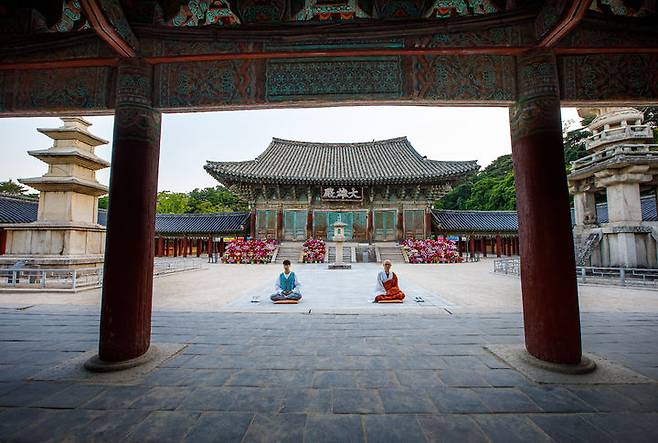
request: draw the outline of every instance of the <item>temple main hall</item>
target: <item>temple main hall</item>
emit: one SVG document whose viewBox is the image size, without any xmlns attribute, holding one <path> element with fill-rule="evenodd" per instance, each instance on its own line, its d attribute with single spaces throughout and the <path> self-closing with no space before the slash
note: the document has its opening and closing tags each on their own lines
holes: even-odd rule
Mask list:
<svg viewBox="0 0 658 443">
<path fill-rule="evenodd" d="M 333 232 L 331 226 L 339 219 L 346 224 L 345 235 L 348 240 L 373 242 L 398 241 L 407 238 L 427 238 L 432 230 L 432 204 L 480 168 L 475 161 L 442 161 L 429 159 L 417 152 L 405 136 L 391 139 L 359 143 L 317 143 L 274 138 L 265 151 L 253 160 L 238 162 L 207 162 L 204 169 L 222 184 L 247 201 L 252 209 L 251 232 L 255 237 L 292 241 L 302 241 L 308 238 L 332 240 Z"/>
</svg>

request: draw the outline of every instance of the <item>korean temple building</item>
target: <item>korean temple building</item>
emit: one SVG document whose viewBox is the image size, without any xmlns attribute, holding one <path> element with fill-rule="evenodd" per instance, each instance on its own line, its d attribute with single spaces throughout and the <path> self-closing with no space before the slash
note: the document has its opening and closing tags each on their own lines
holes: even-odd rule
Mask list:
<svg viewBox="0 0 658 443">
<path fill-rule="evenodd" d="M 433 203 L 480 168 L 475 161 L 443 161 L 431 160 L 417 152 L 405 136 L 393 139 L 360 143 L 315 143 L 274 138 L 266 150 L 254 160 L 235 162 L 207 162 L 204 169 L 222 184 L 249 203 L 252 210 L 252 232 L 259 238 L 271 238 L 283 241 L 302 241 L 310 237 L 332 241 L 332 224 L 339 219 L 347 224 L 345 234 L 348 240 L 360 242 L 377 242 L 398 241 L 407 238 L 424 238 L 430 235 L 432 230 L 431 208 Z"/>
</svg>

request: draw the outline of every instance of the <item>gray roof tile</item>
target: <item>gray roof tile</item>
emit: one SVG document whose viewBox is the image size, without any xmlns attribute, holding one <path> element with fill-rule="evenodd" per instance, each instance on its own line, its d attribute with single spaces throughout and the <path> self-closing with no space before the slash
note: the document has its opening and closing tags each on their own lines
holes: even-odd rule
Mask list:
<svg viewBox="0 0 658 443">
<path fill-rule="evenodd" d="M 238 233 L 244 231 L 249 228 L 249 212 L 236 212 L 232 213 L 212 213 L 190 214 L 156 214 L 156 233 L 166 234 L 182 234 L 186 233 L 209 234 L 223 234 Z"/>
<path fill-rule="evenodd" d="M 246 212 L 234 212 L 228 213 L 178 214 L 156 214 L 156 234 L 183 234 L 187 233 L 210 234 L 224 234 L 237 233 L 245 230 L 248 226 L 250 214 Z M 37 215 L 38 200 L 22 196 L 16 196 L 4 194 L 0 194 L 0 223 L 28 223 L 36 221 Z M 98 224 L 105 226 L 107 222 L 107 210 L 98 209 Z"/>
<path fill-rule="evenodd" d="M 0 223 L 26 223 L 35 221 L 37 217 L 38 199 L 30 198 L 25 196 L 5 194 L 0 194 Z"/>
<path fill-rule="evenodd" d="M 286 140 L 274 138 L 266 150 L 254 160 L 238 162 L 216 162 L 208 161 L 204 169 L 219 181 L 224 183 L 247 182 L 258 182 L 325 184 L 337 183 L 345 184 L 412 183 L 429 183 L 456 180 L 477 171 L 479 167 L 475 161 L 442 161 L 430 160 L 420 155 L 405 137 L 386 140 L 358 143 L 318 143 Z"/>
<path fill-rule="evenodd" d="M 497 232 L 506 233 L 518 231 L 518 221 L 516 211 L 473 211 L 451 210 L 432 210 L 433 222 L 438 231 L 471 233 L 480 232 Z"/>
</svg>

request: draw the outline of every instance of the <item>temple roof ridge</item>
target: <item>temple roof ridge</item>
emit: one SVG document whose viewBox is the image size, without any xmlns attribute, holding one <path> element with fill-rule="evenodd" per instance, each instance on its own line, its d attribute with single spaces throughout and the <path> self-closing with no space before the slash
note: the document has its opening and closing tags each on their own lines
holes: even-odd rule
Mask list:
<svg viewBox="0 0 658 443">
<path fill-rule="evenodd" d="M 477 161 L 447 161 L 431 160 L 417 152 L 407 138 L 407 136 L 366 142 L 334 143 L 295 141 L 273 137 L 267 148 L 253 160 L 221 162 L 209 161 L 203 168 L 222 183 L 253 182 L 348 184 L 356 185 L 384 183 L 427 183 L 459 179 L 478 170 Z"/>
</svg>

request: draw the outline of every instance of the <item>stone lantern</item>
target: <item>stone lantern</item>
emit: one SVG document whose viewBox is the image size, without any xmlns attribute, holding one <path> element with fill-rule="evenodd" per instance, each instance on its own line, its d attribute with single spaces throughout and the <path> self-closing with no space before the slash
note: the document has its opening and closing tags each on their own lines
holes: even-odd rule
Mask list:
<svg viewBox="0 0 658 443">
<path fill-rule="evenodd" d="M 329 269 L 351 269 L 351 265 L 343 262 L 343 245 L 346 239 L 345 234 L 345 228 L 347 224 L 343 222 L 339 216 L 337 221 L 333 225 L 334 232 L 333 239 L 336 245 L 336 258 L 335 263 L 329 264 Z"/>
</svg>

